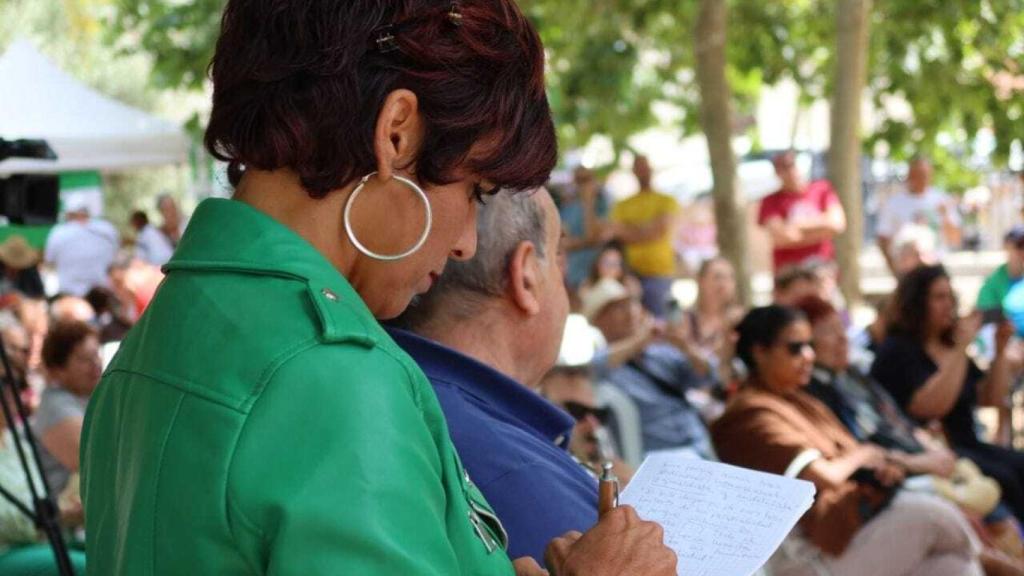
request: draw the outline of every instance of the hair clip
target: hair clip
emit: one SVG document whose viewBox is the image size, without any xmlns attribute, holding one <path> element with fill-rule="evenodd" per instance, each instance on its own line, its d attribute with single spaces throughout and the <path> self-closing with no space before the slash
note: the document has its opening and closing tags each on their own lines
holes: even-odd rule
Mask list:
<svg viewBox="0 0 1024 576">
<path fill-rule="evenodd" d="M 456 26 L 461 26 L 463 17 L 459 9 L 460 8 L 458 0 L 453 0 L 451 4 L 447 13 L 447 17 L 450 22 Z"/>
<path fill-rule="evenodd" d="M 385 25 L 379 29 L 378 35 L 375 41 L 378 50 L 382 53 L 386 53 L 398 50 L 399 47 L 395 38 L 393 25 Z"/>
</svg>

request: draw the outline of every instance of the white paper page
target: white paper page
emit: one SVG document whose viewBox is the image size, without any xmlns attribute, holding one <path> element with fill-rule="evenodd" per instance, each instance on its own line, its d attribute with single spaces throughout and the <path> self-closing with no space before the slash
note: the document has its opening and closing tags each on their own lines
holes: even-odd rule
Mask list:
<svg viewBox="0 0 1024 576">
<path fill-rule="evenodd" d="M 815 491 L 813 483 L 707 461 L 686 459 L 670 454 L 653 454 L 647 457 L 620 497 L 620 503 L 634 507 L 641 518 L 660 523 L 664 529 L 666 544 L 677 553 L 679 576 L 749 576 L 763 566 L 813 502 Z"/>
</svg>

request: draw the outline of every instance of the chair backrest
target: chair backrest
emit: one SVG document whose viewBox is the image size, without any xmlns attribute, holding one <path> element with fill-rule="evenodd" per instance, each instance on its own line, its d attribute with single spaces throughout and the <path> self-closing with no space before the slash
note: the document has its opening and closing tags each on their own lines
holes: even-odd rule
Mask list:
<svg viewBox="0 0 1024 576">
<path fill-rule="evenodd" d="M 639 467 L 643 458 L 643 440 L 639 409 L 631 398 L 613 385 L 606 382 L 600 382 L 595 385 L 595 395 L 599 404 L 606 406 L 613 412 L 618 428 L 618 440 L 622 459 L 633 468 Z"/>
<path fill-rule="evenodd" d="M 809 567 L 816 576 L 832 576 L 822 558 L 820 550 L 804 538 L 798 526 L 786 537 L 773 557 L 773 560 L 779 560 L 790 563 L 795 563 Z M 796 478 L 808 466 L 822 456 L 817 450 L 808 449 L 802 452 L 795 457 L 784 473 L 785 477 Z M 772 559 L 763 569 L 767 576 L 772 576 Z"/>
</svg>

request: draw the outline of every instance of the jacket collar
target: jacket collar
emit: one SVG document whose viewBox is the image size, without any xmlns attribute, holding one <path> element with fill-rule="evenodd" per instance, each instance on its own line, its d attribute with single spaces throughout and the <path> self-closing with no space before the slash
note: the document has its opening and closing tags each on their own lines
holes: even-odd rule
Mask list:
<svg viewBox="0 0 1024 576">
<path fill-rule="evenodd" d="M 551 442 L 562 447 L 566 446 L 575 421 L 571 416 L 522 384 L 502 373 L 462 353 L 408 331 L 388 327 L 386 332 L 415 360 L 431 382 L 441 382 L 457 387 L 463 392 L 479 400 L 506 417 L 513 418 L 534 433 Z"/>
<path fill-rule="evenodd" d="M 322 337 L 328 341 L 356 341 L 368 346 L 374 345 L 385 334 L 358 294 L 336 268 L 330 263 L 310 244 L 293 231 L 262 212 L 243 202 L 225 199 L 206 199 L 197 207 L 171 261 L 163 267 L 165 273 L 171 274 L 177 271 L 216 271 L 294 279 L 304 283 L 318 318 Z"/>
</svg>

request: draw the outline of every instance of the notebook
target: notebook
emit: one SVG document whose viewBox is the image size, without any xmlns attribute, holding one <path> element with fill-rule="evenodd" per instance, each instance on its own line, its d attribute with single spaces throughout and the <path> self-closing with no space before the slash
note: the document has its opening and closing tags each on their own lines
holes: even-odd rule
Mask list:
<svg viewBox="0 0 1024 576">
<path fill-rule="evenodd" d="M 678 574 L 688 576 L 750 576 L 765 564 L 806 511 L 812 506 L 815 494 L 814 484 L 806 481 L 744 469 L 720 463 L 685 458 L 669 453 L 653 453 L 647 457 L 620 497 L 619 503 L 634 507 L 641 518 L 659 523 L 664 529 L 666 544 L 678 555 Z"/>
</svg>

